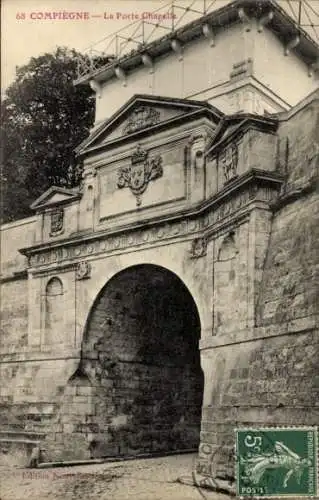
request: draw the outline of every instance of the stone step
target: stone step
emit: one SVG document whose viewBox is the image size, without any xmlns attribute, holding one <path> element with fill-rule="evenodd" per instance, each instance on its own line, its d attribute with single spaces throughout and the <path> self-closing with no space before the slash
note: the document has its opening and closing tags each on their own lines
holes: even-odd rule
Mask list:
<svg viewBox="0 0 319 500">
<path fill-rule="evenodd" d="M 0 433 L 0 441 L 23 440 L 38 442 L 44 439 L 47 433 L 43 432 L 34 431 L 20 430 L 1 430 Z"/>
<path fill-rule="evenodd" d="M 14 445 L 12 444 L 19 445 L 17 444 L 26 445 L 31 445 L 35 446 L 39 445 L 41 441 L 39 440 L 24 439 L 14 438 L 0 438 L 0 450 L 6 449 L 6 445 Z"/>
<path fill-rule="evenodd" d="M 0 464 L 8 466 L 21 466 L 26 467 L 30 465 L 30 459 L 35 448 L 39 446 L 43 438 L 39 439 L 35 439 L 35 437 L 40 437 L 36 434 L 20 433 L 11 433 L 5 432 L 0 438 Z"/>
<path fill-rule="evenodd" d="M 0 432 L 0 464 L 10 466 L 29 466 L 32 452 L 37 447 L 44 441 L 46 435 L 44 432 L 32 431 L 21 429 L 15 429 L 15 430 L 8 428 L 4 429 L 3 426 Z"/>
</svg>

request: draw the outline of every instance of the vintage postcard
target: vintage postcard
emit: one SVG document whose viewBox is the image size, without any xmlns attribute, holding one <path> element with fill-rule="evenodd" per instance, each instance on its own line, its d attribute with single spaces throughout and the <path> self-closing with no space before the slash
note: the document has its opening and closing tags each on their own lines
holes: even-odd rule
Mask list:
<svg viewBox="0 0 319 500">
<path fill-rule="evenodd" d="M 319 0 L 2 0 L 1 31 L 2 158 L 0 176 L 1 225 L 0 416 L 0 500 L 38 499 L 42 500 L 215 499 L 230 496 L 258 498 L 263 497 L 318 498 L 319 347 L 318 338 L 318 218 Z"/>
</svg>

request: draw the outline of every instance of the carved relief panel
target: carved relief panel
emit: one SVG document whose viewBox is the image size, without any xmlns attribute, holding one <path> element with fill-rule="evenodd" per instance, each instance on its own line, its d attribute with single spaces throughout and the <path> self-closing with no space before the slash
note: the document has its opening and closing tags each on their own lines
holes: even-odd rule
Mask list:
<svg viewBox="0 0 319 500">
<path fill-rule="evenodd" d="M 62 208 L 61 208 L 53 210 L 50 214 L 50 236 L 54 236 L 62 233 L 64 228 L 64 209 Z"/>
<path fill-rule="evenodd" d="M 192 135 L 189 139 L 188 144 L 189 154 L 189 158 L 190 166 L 197 169 L 205 167 L 206 158 L 205 156 L 205 152 L 207 140 L 207 134 L 203 133 Z"/>
<path fill-rule="evenodd" d="M 144 106 L 138 106 L 134 111 L 134 112 L 130 117 L 128 121 L 123 130 L 123 135 L 129 134 L 150 126 L 157 124 L 160 120 L 160 112 L 152 107 Z"/>
<path fill-rule="evenodd" d="M 206 168 L 206 150 L 208 137 L 206 131 L 199 131 L 190 136 L 186 150 L 186 164 L 189 171 L 188 173 L 190 180 L 190 194 L 191 200 L 195 202 L 203 200 L 205 196 Z"/>
<path fill-rule="evenodd" d="M 163 175 L 162 158 L 159 154 L 151 159 L 148 158 L 148 152 L 143 149 L 139 144 L 131 156 L 131 165 L 127 167 L 121 167 L 118 171 L 118 176 L 117 185 L 119 189 L 127 187 L 130 188 L 131 192 L 136 196 L 136 203 L 138 207 L 142 202 L 141 196 L 147 188 L 149 182 L 155 180 Z"/>
<path fill-rule="evenodd" d="M 107 222 L 115 225 L 119 221 L 114 217 L 123 217 L 129 223 L 130 217 L 135 218 L 135 209 L 144 210 L 162 206 L 168 210 L 168 203 L 178 203 L 186 200 L 187 190 L 186 170 L 183 159 L 183 145 L 181 140 L 175 143 L 163 144 L 156 147 L 152 146 L 153 141 L 149 141 L 145 144 L 135 144 L 130 151 L 126 150 L 128 154 L 117 160 L 100 168 L 98 172 L 98 187 L 99 195 L 98 200 L 99 206 L 98 211 L 99 223 Z"/>
<path fill-rule="evenodd" d="M 224 148 L 219 155 L 219 165 L 222 170 L 224 183 L 228 182 L 238 175 L 237 167 L 238 169 L 238 147 L 236 143 L 231 143 Z"/>
<path fill-rule="evenodd" d="M 75 274 L 76 280 L 80 280 L 87 279 L 91 277 L 91 265 L 89 262 L 85 261 L 82 261 L 78 263 L 76 267 Z"/>
<path fill-rule="evenodd" d="M 207 253 L 207 240 L 205 237 L 201 237 L 193 240 L 191 246 L 191 258 L 199 258 L 205 256 Z"/>
</svg>

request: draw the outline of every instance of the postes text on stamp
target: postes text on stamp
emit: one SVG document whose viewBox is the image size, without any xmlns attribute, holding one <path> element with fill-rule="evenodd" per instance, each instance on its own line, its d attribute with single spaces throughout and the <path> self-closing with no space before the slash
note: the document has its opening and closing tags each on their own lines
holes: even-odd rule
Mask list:
<svg viewBox="0 0 319 500">
<path fill-rule="evenodd" d="M 246 496 L 253 497 L 272 497 L 301 496 L 316 497 L 318 492 L 318 464 L 317 460 L 318 454 L 318 429 L 314 427 L 274 427 L 272 428 L 260 428 L 236 429 L 236 476 L 237 496 L 242 497 Z"/>
</svg>

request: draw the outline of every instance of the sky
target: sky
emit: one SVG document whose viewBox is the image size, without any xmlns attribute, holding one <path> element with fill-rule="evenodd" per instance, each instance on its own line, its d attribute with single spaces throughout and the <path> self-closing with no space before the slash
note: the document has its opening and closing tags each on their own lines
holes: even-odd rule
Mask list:
<svg viewBox="0 0 319 500">
<path fill-rule="evenodd" d="M 6 88 L 15 78 L 15 67 L 27 63 L 32 56 L 37 56 L 45 52 L 51 52 L 58 46 L 66 46 L 83 52 L 86 47 L 94 43 L 129 24 L 132 20 L 123 18 L 132 14 L 140 16 L 143 12 L 153 11 L 164 7 L 169 4 L 169 0 L 50 0 L 2 0 L 1 4 L 2 16 L 2 41 L 1 46 L 2 58 L 2 89 Z M 89 12 L 90 20 L 57 20 L 30 19 L 30 17 L 41 17 L 40 13 L 65 12 Z M 223 5 L 228 2 L 217 0 L 216 4 Z M 101 18 L 93 18 L 92 15 L 101 15 Z"/>
<path fill-rule="evenodd" d="M 117 30 L 125 25 L 127 21 L 96 18 L 87 21 L 73 20 L 52 20 L 30 19 L 31 13 L 50 12 L 87 12 L 94 13 L 115 12 L 119 10 L 127 11 L 133 8 L 134 11 L 141 8 L 141 3 L 146 4 L 144 0 L 138 4 L 130 0 L 115 1 L 109 0 L 2 0 L 1 4 L 2 16 L 1 71 L 2 76 L 1 85 L 3 89 L 11 83 L 15 76 L 15 67 L 26 64 L 32 56 L 37 56 L 45 52 L 52 52 L 58 46 L 65 46 L 82 51 L 89 45 Z"/>
<path fill-rule="evenodd" d="M 14 79 L 16 66 L 27 64 L 31 57 L 36 57 L 46 52 L 53 52 L 57 46 L 65 46 L 84 52 L 87 47 L 123 28 L 132 22 L 132 16 L 140 20 L 143 12 L 152 12 L 159 9 L 163 13 L 167 12 L 166 6 L 170 4 L 169 0 L 10 0 L 1 0 L 1 7 L 1 43 L 1 85 L 2 93 Z M 59 19 L 41 19 L 45 12 L 49 16 L 55 13 L 68 15 L 73 12 L 88 13 L 89 19 L 85 20 Z M 192 5 L 194 9 L 203 7 L 204 0 L 176 0 L 177 5 Z M 211 5 L 215 8 L 221 7 L 231 0 L 206 0 L 206 4 Z M 290 0 L 290 6 L 287 0 L 280 0 L 281 6 L 297 9 L 298 1 Z M 181 18 L 183 11 L 179 8 L 175 8 L 176 21 L 184 23 L 185 19 Z M 308 0 L 314 9 L 319 10 L 319 0 Z M 164 25 L 171 26 L 171 19 L 162 21 Z M 96 48 L 105 48 L 108 43 L 104 42 Z M 164 28 L 158 35 L 160 36 L 166 33 Z"/>
</svg>

